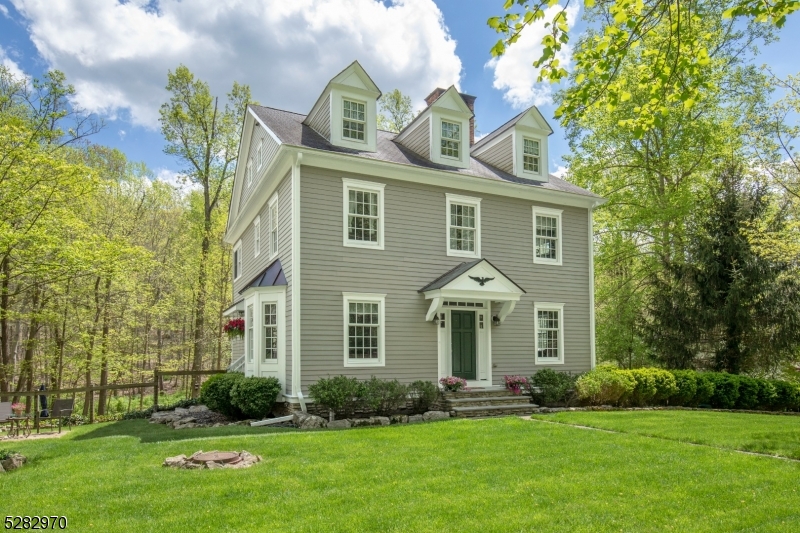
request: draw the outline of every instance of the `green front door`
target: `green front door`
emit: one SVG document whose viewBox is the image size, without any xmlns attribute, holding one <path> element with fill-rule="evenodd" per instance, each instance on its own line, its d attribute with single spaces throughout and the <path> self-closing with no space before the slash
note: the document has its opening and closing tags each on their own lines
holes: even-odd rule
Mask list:
<svg viewBox="0 0 800 533">
<path fill-rule="evenodd" d="M 476 380 L 476 338 L 475 315 L 475 311 L 457 311 L 453 310 L 451 313 L 451 323 L 452 375 L 458 377 L 469 380 Z"/>
</svg>

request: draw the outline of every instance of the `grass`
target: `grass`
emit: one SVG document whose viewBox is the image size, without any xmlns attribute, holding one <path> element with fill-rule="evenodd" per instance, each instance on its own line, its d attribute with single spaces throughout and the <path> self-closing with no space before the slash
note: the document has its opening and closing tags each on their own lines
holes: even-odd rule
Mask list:
<svg viewBox="0 0 800 533">
<path fill-rule="evenodd" d="M 234 426 L 176 431 L 140 420 L 81 427 L 64 438 L 13 443 L 13 447 L 30 457 L 30 465 L 0 478 L 4 515 L 66 515 L 74 531 L 499 531 L 637 531 L 788 531 L 800 529 L 800 463 L 630 434 L 607 433 L 513 418 L 456 421 L 339 431 L 296 432 Z M 262 455 L 265 461 L 247 470 L 184 471 L 161 468 L 164 457 L 200 450 L 245 450 Z M 795 418 L 773 417 L 789 427 L 798 424 Z M 721 420 L 739 421 L 728 414 L 714 413 Z"/>
<path fill-rule="evenodd" d="M 569 424 L 580 425 L 633 434 L 731 449 L 800 459 L 800 417 L 789 416 L 728 413 L 693 411 L 636 411 L 582 412 L 578 411 L 536 416 L 536 418 Z"/>
</svg>

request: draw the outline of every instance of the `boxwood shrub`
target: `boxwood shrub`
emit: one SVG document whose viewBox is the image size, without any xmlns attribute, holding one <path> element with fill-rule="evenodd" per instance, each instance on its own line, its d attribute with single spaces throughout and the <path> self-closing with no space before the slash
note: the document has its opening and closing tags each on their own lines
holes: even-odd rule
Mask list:
<svg viewBox="0 0 800 533">
<path fill-rule="evenodd" d="M 575 393 L 574 390 L 577 377 L 566 373 L 558 372 L 548 368 L 545 368 L 535 373 L 529 380 L 529 392 L 535 404 L 548 406 L 569 405 Z"/>
<path fill-rule="evenodd" d="M 344 418 L 351 417 L 362 404 L 366 391 L 364 383 L 354 378 L 339 375 L 332 378 L 324 378 L 309 386 L 309 393 L 315 402 L 333 412 L 337 417 Z"/>
<path fill-rule="evenodd" d="M 714 383 L 714 391 L 709 401 L 711 406 L 715 408 L 727 409 L 731 409 L 736 406 L 739 395 L 739 376 L 725 373 L 710 372 L 706 375 Z"/>
<path fill-rule="evenodd" d="M 617 404 L 623 396 L 633 391 L 636 383 L 630 371 L 617 369 L 611 366 L 601 365 L 579 377 L 576 382 L 575 386 L 577 394 L 580 399 L 593 405 L 612 404 Z"/>
<path fill-rule="evenodd" d="M 692 370 L 672 370 L 672 374 L 674 378 L 676 386 L 675 392 L 668 398 L 668 404 L 676 406 L 690 406 L 697 394 L 698 388 L 698 384 L 697 373 Z"/>
<path fill-rule="evenodd" d="M 364 383 L 364 402 L 367 408 L 379 415 L 384 416 L 396 413 L 399 409 L 404 408 L 408 397 L 408 387 L 397 380 L 385 380 L 372 376 L 371 379 Z"/>
<path fill-rule="evenodd" d="M 234 372 L 229 373 L 217 374 L 212 376 L 202 384 L 200 398 L 202 403 L 212 410 L 233 418 L 238 419 L 243 417 L 242 411 L 233 404 L 231 397 L 231 389 L 240 381 L 245 379 L 242 373 Z"/>
<path fill-rule="evenodd" d="M 415 414 L 420 414 L 428 411 L 433 404 L 440 398 L 440 391 L 437 385 L 430 381 L 419 380 L 412 382 L 408 388 L 409 397 L 411 397 L 412 409 Z"/>
<path fill-rule="evenodd" d="M 231 404 L 247 418 L 261 419 L 266 417 L 271 411 L 277 397 L 281 391 L 280 381 L 274 377 L 254 377 L 241 378 L 235 382 L 230 391 Z"/>
</svg>

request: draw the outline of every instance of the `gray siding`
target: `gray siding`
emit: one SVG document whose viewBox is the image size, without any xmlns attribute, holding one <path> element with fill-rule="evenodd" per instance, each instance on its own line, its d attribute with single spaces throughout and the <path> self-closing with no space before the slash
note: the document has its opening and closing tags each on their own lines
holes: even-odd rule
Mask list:
<svg viewBox="0 0 800 533">
<path fill-rule="evenodd" d="M 306 167 L 302 167 L 301 185 L 302 313 L 303 372 L 302 383 L 304 388 L 322 377 L 343 374 L 366 378 L 372 375 L 409 381 L 417 379 L 436 380 L 438 371 L 437 328 L 423 319 L 430 304 L 417 290 L 466 259 L 446 256 L 446 232 L 445 193 L 464 193 L 462 191 Z M 539 204 L 563 209 L 563 266 L 533 265 L 532 201 L 483 194 L 481 207 L 483 256 L 527 291 L 513 312 L 499 328 L 492 328 L 493 382 L 500 385 L 505 374 L 531 375 L 535 371 L 533 301 L 564 303 L 565 347 L 565 364 L 552 367 L 562 371 L 584 371 L 590 368 L 590 318 L 587 209 Z M 386 293 L 386 367 L 359 369 L 344 367 L 342 291 Z M 385 183 L 385 251 L 342 246 L 342 177 Z"/>
<path fill-rule="evenodd" d="M 291 223 L 291 176 L 289 172 L 281 181 L 277 188 L 278 200 L 278 251 L 276 258 L 280 260 L 288 284 L 286 299 L 286 315 L 284 319 L 286 323 L 286 369 L 287 391 L 291 384 L 291 356 L 292 352 L 291 333 L 291 315 L 292 263 L 291 250 L 292 246 Z M 254 225 L 250 224 L 241 237 L 242 247 L 242 275 L 233 283 L 233 301 L 238 301 L 241 297 L 239 293 L 252 279 L 266 268 L 271 263 L 269 251 L 269 229 L 268 206 L 270 197 L 262 199 L 255 198 L 252 200 L 263 202 L 259 214 L 261 218 L 261 252 L 258 257 L 254 257 Z M 241 346 L 238 351 L 239 356 L 243 351 L 245 347 Z M 234 359 L 238 352 L 234 352 Z"/>
<path fill-rule="evenodd" d="M 508 136 L 490 148 L 482 152 L 478 155 L 473 154 L 474 157 L 505 172 L 513 174 L 513 138 L 510 132 Z"/>
<path fill-rule="evenodd" d="M 402 144 L 411 150 L 429 160 L 431 156 L 430 135 L 430 116 L 421 122 L 403 139 Z"/>
<path fill-rule="evenodd" d="M 330 92 L 324 102 L 313 116 L 309 118 L 308 124 L 316 131 L 325 138 L 329 140 L 331 139 L 330 130 L 331 115 L 330 106 Z"/>
<path fill-rule="evenodd" d="M 245 175 L 243 174 L 244 181 L 242 187 L 241 197 L 239 203 L 239 211 L 241 212 L 255 187 L 263 177 L 269 164 L 274 157 L 280 145 L 260 125 L 255 124 L 248 153 L 248 158 L 252 158 L 253 162 L 253 179 L 252 183 L 248 188 Z M 257 157 L 259 144 L 263 138 L 264 142 L 263 165 L 258 169 Z M 242 163 L 246 165 L 247 161 Z"/>
</svg>

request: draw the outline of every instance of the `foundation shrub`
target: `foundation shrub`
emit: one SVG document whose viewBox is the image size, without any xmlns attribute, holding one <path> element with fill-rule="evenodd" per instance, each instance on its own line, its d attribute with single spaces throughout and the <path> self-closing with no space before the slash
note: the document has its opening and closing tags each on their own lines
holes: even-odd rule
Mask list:
<svg viewBox="0 0 800 533">
<path fill-rule="evenodd" d="M 548 368 L 539 371 L 530 378 L 528 389 L 534 403 L 545 406 L 568 405 L 574 400 L 575 392 L 575 383 L 578 377 L 565 373 L 557 372 Z"/>
<path fill-rule="evenodd" d="M 242 411 L 233 404 L 231 397 L 231 391 L 238 382 L 245 379 L 244 374 L 236 372 L 212 375 L 201 387 L 200 399 L 202 404 L 206 405 L 209 409 L 219 412 L 227 416 L 235 419 L 239 419 L 243 417 Z"/>
<path fill-rule="evenodd" d="M 326 408 L 340 418 L 352 417 L 356 411 L 363 403 L 366 391 L 365 384 L 357 379 L 339 375 L 332 378 L 325 378 L 321 379 L 309 387 L 309 393 L 316 403 Z"/>
<path fill-rule="evenodd" d="M 625 370 L 621 370 L 611 366 L 602 365 L 589 372 L 585 373 L 576 380 L 575 388 L 579 399 L 592 405 L 611 404 L 617 404 L 623 396 L 632 392 L 635 387 L 636 383 L 630 372 Z"/>
<path fill-rule="evenodd" d="M 277 378 L 273 377 L 247 377 L 237 381 L 231 389 L 230 394 L 232 403 L 234 407 L 241 411 L 244 417 L 258 419 L 265 418 L 271 411 L 276 399 L 281 391 L 281 385 Z"/>
<path fill-rule="evenodd" d="M 709 400 L 710 405 L 715 408 L 727 409 L 731 409 L 736 406 L 739 395 L 739 385 L 740 381 L 739 376 L 726 373 L 709 372 L 704 375 L 714 383 L 714 391 Z"/>
<path fill-rule="evenodd" d="M 417 380 L 410 384 L 408 388 L 408 394 L 411 399 L 412 409 L 415 414 L 420 414 L 428 411 L 433 404 L 438 401 L 440 394 L 439 388 L 433 382 L 421 380 Z"/>
<path fill-rule="evenodd" d="M 405 407 L 408 395 L 408 387 L 397 380 L 385 380 L 372 376 L 371 379 L 364 383 L 364 402 L 366 407 L 370 410 L 382 416 L 393 414 Z"/>
</svg>

